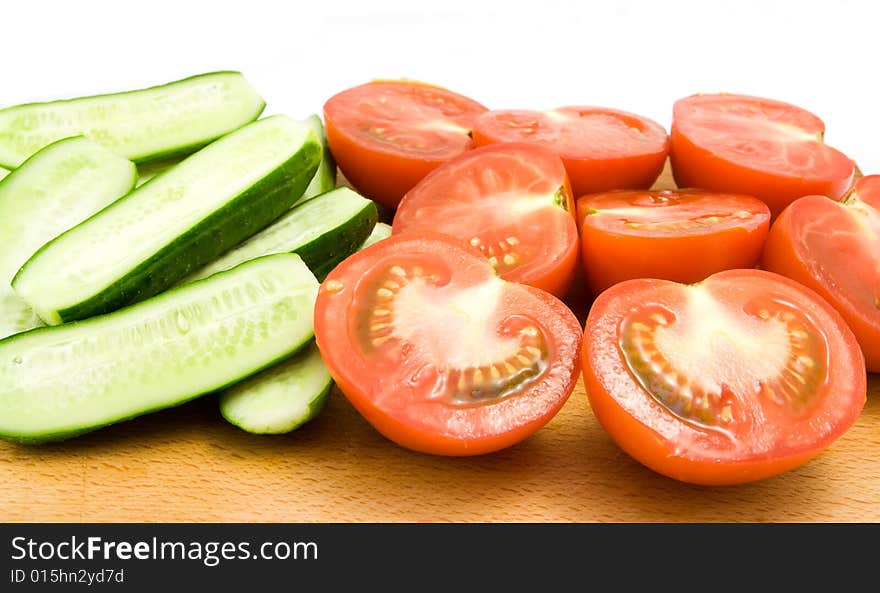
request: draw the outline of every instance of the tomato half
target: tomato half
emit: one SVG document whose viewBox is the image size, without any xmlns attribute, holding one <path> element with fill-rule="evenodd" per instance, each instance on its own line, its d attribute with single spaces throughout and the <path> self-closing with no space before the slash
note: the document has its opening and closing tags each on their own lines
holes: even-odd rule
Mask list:
<svg viewBox="0 0 880 593">
<path fill-rule="evenodd" d="M 880 174 L 861 178 L 851 194 L 841 203 L 822 196 L 807 196 L 793 202 L 773 224 L 763 253 L 763 267 L 791 278 L 815 290 L 840 312 L 855 334 L 865 355 L 867 369 L 872 372 L 880 372 Z"/>
<path fill-rule="evenodd" d="M 770 212 L 764 203 L 753 197 L 735 194 L 725 194 L 696 190 L 673 190 L 646 191 L 623 190 L 585 196 L 579 199 L 577 204 L 585 276 L 592 292 L 596 294 L 621 281 L 638 278 L 654 278 L 694 284 L 721 270 L 754 267 L 759 260 L 770 222 Z"/>
<path fill-rule="evenodd" d="M 493 145 L 469 151 L 437 168 L 405 195 L 394 217 L 393 233 L 433 230 L 467 242 L 481 251 L 498 274 L 506 280 L 528 284 L 563 297 L 570 287 L 577 266 L 578 238 L 572 195 L 562 162 L 554 153 L 539 147 L 521 143 Z"/>
<path fill-rule="evenodd" d="M 618 110 L 598 107 L 563 107 L 549 111 L 509 110 L 490 111 L 478 117 L 474 123 L 473 136 L 477 146 L 502 142 L 527 142 L 539 145 L 554 151 L 562 158 L 575 195 L 627 188 L 645 189 L 651 186 L 662 171 L 668 152 L 668 138 L 664 128 L 648 118 Z"/>
<path fill-rule="evenodd" d="M 854 176 L 854 164 L 848 157 L 823 142 L 824 122 L 810 112 L 789 104 L 773 100 L 733 94 L 709 94 L 687 97 L 674 104 L 671 137 L 671 163 L 676 185 L 752 195 L 766 202 L 775 217 L 793 200 L 808 194 L 823 194 L 838 200 L 848 191 Z"/>
<path fill-rule="evenodd" d="M 686 285 L 660 280 L 631 280 L 616 285 L 598 296 L 587 318 L 582 361 L 584 379 L 590 403 L 599 421 L 621 448 L 654 471 L 685 482 L 710 485 L 743 483 L 775 475 L 802 464 L 824 450 L 856 420 L 866 401 L 866 379 L 864 361 L 855 338 L 838 313 L 812 291 L 782 276 L 759 270 L 734 270 L 717 273 L 700 284 Z"/>
<path fill-rule="evenodd" d="M 395 207 L 404 194 L 435 167 L 473 147 L 470 135 L 473 120 L 487 108 L 473 100 L 443 88 L 410 80 L 373 81 L 335 94 L 323 105 L 328 144 L 342 173 L 359 192 L 391 208 Z"/>
<path fill-rule="evenodd" d="M 320 288 L 315 309 L 316 341 L 333 379 L 355 408 L 383 435 L 402 446 L 421 452 L 445 455 L 477 455 L 502 449 L 525 439 L 547 422 L 564 404 L 577 382 L 581 327 L 571 311 L 550 293 L 500 279 L 480 252 L 436 233 L 394 235 L 349 257 L 330 273 Z"/>
</svg>

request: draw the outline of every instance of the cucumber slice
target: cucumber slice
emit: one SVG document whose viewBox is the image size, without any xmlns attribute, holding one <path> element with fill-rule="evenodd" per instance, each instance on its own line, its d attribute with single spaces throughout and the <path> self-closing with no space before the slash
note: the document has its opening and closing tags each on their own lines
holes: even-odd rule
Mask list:
<svg viewBox="0 0 880 593">
<path fill-rule="evenodd" d="M 264 101 L 239 72 L 226 71 L 203 74 L 162 85 L 132 91 L 41 103 L 18 105 L 0 110 L 0 165 L 15 169 L 29 156 L 48 144 L 65 137 L 85 135 L 137 163 L 173 155 L 190 153 L 218 138 L 256 119 L 265 107 Z"/>
<path fill-rule="evenodd" d="M 283 213 L 300 196 L 314 174 L 320 159 L 320 143 L 309 127 L 280 114 L 254 122 L 224 137 L 139 187 L 89 219 L 48 243 L 26 262 L 11 283 L 16 293 L 25 300 L 46 323 L 55 324 L 102 314 L 159 293 L 260 230 Z"/>
<path fill-rule="evenodd" d="M 43 244 L 89 217 L 129 191 L 134 185 L 136 177 L 135 164 L 82 136 L 58 141 L 40 150 L 0 183 L 0 338 L 43 325 L 29 306 L 12 292 L 10 283 L 22 264 Z"/>
<path fill-rule="evenodd" d="M 391 236 L 392 232 L 392 227 L 385 223 L 377 222 L 369 236 L 360 247 L 359 250 L 364 249 L 374 244 Z"/>
<path fill-rule="evenodd" d="M 332 385 L 332 379 L 313 341 L 311 346 L 293 357 L 257 374 L 222 392 L 219 397 L 220 411 L 226 420 L 245 431 L 257 434 L 282 434 L 294 430 L 318 415 L 323 408 Z M 391 235 L 391 226 L 377 222 L 367 240 L 361 245 L 362 249 Z"/>
<path fill-rule="evenodd" d="M 297 203 L 304 201 L 311 197 L 322 194 L 336 188 L 337 172 L 337 166 L 328 146 L 324 129 L 321 119 L 318 115 L 312 115 L 303 121 L 312 128 L 321 140 L 323 147 L 323 154 L 321 163 L 309 185 L 303 195 Z"/>
<path fill-rule="evenodd" d="M 323 408 L 333 382 L 315 343 L 311 342 L 309 346 L 292 357 L 244 380 L 221 393 L 219 397 L 220 412 L 226 420 L 247 432 L 258 434 L 282 434 L 294 430 L 318 415 Z"/>
<path fill-rule="evenodd" d="M 318 288 L 317 280 L 297 255 L 279 254 L 251 261 L 210 278 L 168 291 L 154 298 L 107 315 L 56 327 L 40 328 L 0 340 L 0 438 L 33 443 L 63 439 L 159 409 L 177 405 L 240 380 L 297 351 L 313 337 L 312 312 Z"/>
<path fill-rule="evenodd" d="M 272 253 L 292 252 L 299 254 L 320 280 L 342 260 L 355 251 L 369 235 L 378 218 L 375 203 L 361 196 L 349 188 L 341 187 L 311 199 L 292 209 L 271 225 L 187 278 L 184 282 L 195 280 L 235 266 L 244 261 Z"/>
</svg>

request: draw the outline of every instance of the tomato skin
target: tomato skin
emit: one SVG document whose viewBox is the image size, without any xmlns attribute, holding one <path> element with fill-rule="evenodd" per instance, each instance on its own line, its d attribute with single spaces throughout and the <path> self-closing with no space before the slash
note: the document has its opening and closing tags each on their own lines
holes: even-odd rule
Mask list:
<svg viewBox="0 0 880 593">
<path fill-rule="evenodd" d="M 765 204 L 749 196 L 690 190 L 636 191 L 620 190 L 584 196 L 578 199 L 578 217 L 581 236 L 581 259 L 590 290 L 595 296 L 616 283 L 635 278 L 656 278 L 688 284 L 698 282 L 721 270 L 754 267 L 759 260 L 770 222 L 770 212 Z M 686 229 L 675 232 L 656 232 L 600 223 L 601 210 L 619 206 L 639 209 L 649 221 L 653 213 L 661 211 L 656 207 L 637 206 L 638 201 L 658 199 L 669 205 L 661 209 L 681 212 L 679 220 L 686 220 L 689 216 L 744 212 L 749 214 L 735 224 Z"/>
<path fill-rule="evenodd" d="M 601 107 L 576 106 L 558 108 L 551 112 L 572 117 L 572 123 L 564 123 L 544 112 L 525 110 L 506 110 L 490 111 L 478 117 L 474 124 L 473 135 L 476 146 L 505 142 L 531 142 L 557 152 L 563 161 L 575 196 L 623 188 L 644 189 L 650 188 L 663 169 L 669 150 L 669 142 L 665 129 L 652 120 L 632 113 Z M 578 127 L 583 125 L 582 132 L 589 135 L 590 125 L 602 126 L 609 120 L 641 131 L 643 138 L 637 142 L 618 131 L 612 137 L 624 146 L 612 147 L 589 136 L 578 138 Z"/>
<path fill-rule="evenodd" d="M 824 196 L 806 196 L 797 200 L 784 210 L 773 224 L 763 251 L 762 264 L 765 269 L 784 275 L 814 290 L 833 306 L 844 318 L 856 336 L 864 355 L 868 372 L 880 372 L 880 315 L 875 306 L 862 310 L 843 294 L 845 287 L 830 280 L 820 278 L 816 265 L 832 270 L 841 269 L 856 274 L 859 266 L 849 254 L 851 250 L 859 250 L 858 246 L 846 245 L 847 253 L 840 261 L 821 261 L 822 255 L 815 252 L 815 247 L 801 238 L 803 221 L 812 220 L 823 213 L 836 211 L 837 216 L 853 218 L 859 215 L 851 213 L 848 206 L 830 200 Z M 856 186 L 856 192 L 861 187 L 867 188 L 880 180 L 880 176 L 863 177 Z"/>
<path fill-rule="evenodd" d="M 581 326 L 571 311 L 559 300 L 543 291 L 514 283 L 505 283 L 499 308 L 506 315 L 529 315 L 551 342 L 552 357 L 543 378 L 532 383 L 522 392 L 473 405 L 455 407 L 439 402 L 413 400 L 414 389 L 406 379 L 382 375 L 383 360 L 361 354 L 351 339 L 350 328 L 363 326 L 367 321 L 358 316 L 357 302 L 362 283 L 379 267 L 402 258 L 417 262 L 425 254 L 434 254 L 448 266 L 448 283 L 499 281 L 489 265 L 479 252 L 439 234 L 425 233 L 395 235 L 355 254 L 334 269 L 321 286 L 315 308 L 315 332 L 317 344 L 338 387 L 363 417 L 388 439 L 408 449 L 435 455 L 466 456 L 490 453 L 516 444 L 534 433 L 553 417 L 567 400 L 579 377 Z"/>
<path fill-rule="evenodd" d="M 447 160 L 471 148 L 474 144 L 466 132 L 477 114 L 487 111 L 485 107 L 473 100 L 443 88 L 413 80 L 378 80 L 345 90 L 328 99 L 324 106 L 324 119 L 328 145 L 343 175 L 359 192 L 389 208 L 395 208 L 403 195 L 432 170 Z M 411 149 L 407 142 L 372 137 L 368 130 L 390 128 L 406 136 L 408 141 L 429 145 L 430 151 Z M 419 131 L 424 122 L 419 117 L 434 117 L 461 131 L 439 129 Z M 440 107 L 431 104 L 439 100 Z M 382 105 L 390 105 L 384 112 Z"/>
<path fill-rule="evenodd" d="M 680 187 L 694 187 L 717 191 L 753 195 L 766 202 L 775 217 L 792 201 L 805 195 L 820 194 L 839 200 L 851 187 L 855 172 L 854 164 L 839 151 L 820 143 L 814 152 L 818 152 L 829 162 L 818 175 L 806 169 L 795 172 L 780 171 L 769 166 L 759 157 L 749 164 L 734 161 L 729 154 L 714 150 L 703 132 L 691 128 L 689 120 L 695 103 L 714 98 L 761 102 L 778 109 L 789 109 L 795 112 L 792 116 L 800 125 L 809 126 L 811 132 L 820 138 L 824 131 L 824 123 L 805 110 L 773 100 L 736 95 L 695 95 L 678 100 L 674 106 L 670 140 L 670 159 L 675 182 Z"/>
<path fill-rule="evenodd" d="M 394 216 L 393 233 L 432 231 L 466 242 L 477 240 L 483 245 L 498 244 L 518 255 L 519 263 L 511 269 L 499 269 L 499 275 L 506 280 L 526 284 L 562 298 L 570 289 L 578 266 L 579 253 L 574 201 L 564 166 L 558 156 L 544 148 L 525 143 L 503 143 L 476 148 L 445 163 L 430 173 L 404 196 Z M 518 199 L 528 206 L 528 214 L 518 214 L 515 206 Z M 535 211 L 532 205 L 543 200 L 547 203 Z M 507 245 L 507 239 L 518 242 L 515 248 Z M 495 250 L 496 262 L 504 255 Z M 524 194 L 532 194 L 529 198 L 518 198 Z"/>
<path fill-rule="evenodd" d="M 759 270 L 732 270 L 713 275 L 706 282 L 727 281 L 732 287 L 769 282 L 797 294 L 807 302 L 811 312 L 828 323 L 822 326 L 831 346 L 827 377 L 820 406 L 821 417 L 811 416 L 817 434 L 811 443 L 754 454 L 741 454 L 728 458 L 711 446 L 712 440 L 702 431 L 674 416 L 636 382 L 621 356 L 618 343 L 618 325 L 621 313 L 636 310 L 652 299 L 652 291 L 669 287 L 668 281 L 640 279 L 623 282 L 602 293 L 595 301 L 586 322 L 582 352 L 583 379 L 591 407 L 598 420 L 618 446 L 639 462 L 658 473 L 683 482 L 711 486 L 739 484 L 764 479 L 795 468 L 822 452 L 856 420 L 866 400 L 867 385 L 863 359 L 854 336 L 836 311 L 809 289 L 776 274 Z"/>
</svg>

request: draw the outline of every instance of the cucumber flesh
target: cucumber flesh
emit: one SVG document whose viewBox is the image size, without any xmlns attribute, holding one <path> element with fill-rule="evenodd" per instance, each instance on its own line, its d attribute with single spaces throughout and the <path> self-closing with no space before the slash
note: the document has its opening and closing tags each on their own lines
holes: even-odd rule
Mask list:
<svg viewBox="0 0 880 593">
<path fill-rule="evenodd" d="M 15 171 L 0 182 L 0 338 L 43 325 L 30 307 L 12 292 L 10 284 L 15 274 L 30 256 L 45 243 L 99 211 L 129 191 L 135 185 L 136 171 L 133 163 L 82 136 L 58 141 L 40 150 Z"/>
<path fill-rule="evenodd" d="M 320 117 L 316 115 L 312 115 L 303 121 L 315 131 L 322 143 L 323 149 L 322 159 L 317 171 L 303 195 L 297 203 L 304 201 L 314 196 L 328 192 L 336 187 L 337 175 L 337 166 L 328 145 L 324 128 Z"/>
<path fill-rule="evenodd" d="M 306 125 L 279 114 L 254 122 L 214 142 L 171 169 L 134 190 L 105 209 L 46 244 L 26 262 L 12 281 L 14 291 L 33 308 L 43 321 L 51 325 L 105 313 L 159 293 L 271 223 L 299 197 L 314 174 L 320 159 L 320 141 Z"/>
<path fill-rule="evenodd" d="M 219 402 L 221 414 L 229 422 L 247 432 L 258 434 L 282 434 L 294 430 L 318 415 L 324 406 L 332 385 L 332 379 L 314 342 L 310 346 L 289 359 L 279 363 L 221 392 Z M 369 237 L 360 248 L 362 249 L 391 235 L 391 227 L 383 223 L 377 223 Z"/>
<path fill-rule="evenodd" d="M 327 395 L 333 383 L 330 375 L 315 344 L 311 342 L 306 348 L 292 357 L 252 376 L 222 392 L 219 397 L 220 412 L 226 420 L 245 431 L 256 434 L 282 434 L 294 430 L 318 415 L 324 407 Z"/>
<path fill-rule="evenodd" d="M 48 144 L 65 137 L 83 135 L 138 163 L 178 154 L 187 154 L 256 119 L 265 107 L 264 101 L 239 72 L 226 71 L 203 74 L 162 85 L 132 91 L 48 102 L 19 105 L 0 110 L 0 165 L 15 169 L 29 156 Z"/>
<path fill-rule="evenodd" d="M 240 380 L 296 352 L 313 338 L 312 313 L 319 283 L 297 255 L 279 254 L 250 261 L 229 271 L 169 291 L 134 306 L 77 323 L 41 328 L 0 340 L 0 438 L 33 443 L 63 439 L 159 409 L 177 405 Z"/>
<path fill-rule="evenodd" d="M 391 236 L 392 232 L 392 227 L 385 223 L 377 222 L 369 236 L 360 247 L 359 250 L 364 249 L 374 244 Z"/>
<path fill-rule="evenodd" d="M 341 187 L 313 198 L 293 208 L 271 225 L 185 279 L 184 282 L 195 280 L 235 266 L 244 261 L 272 253 L 292 252 L 299 254 L 320 280 L 340 261 L 355 251 L 369 235 L 377 220 L 375 203 L 361 196 L 349 188 Z"/>
</svg>

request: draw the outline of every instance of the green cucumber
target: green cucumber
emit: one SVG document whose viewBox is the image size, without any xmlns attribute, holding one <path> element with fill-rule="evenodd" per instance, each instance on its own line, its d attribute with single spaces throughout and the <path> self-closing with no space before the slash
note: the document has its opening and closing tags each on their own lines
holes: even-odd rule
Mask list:
<svg viewBox="0 0 880 593">
<path fill-rule="evenodd" d="M 29 306 L 12 292 L 10 283 L 22 264 L 45 243 L 89 217 L 131 190 L 135 183 L 136 171 L 134 163 L 81 136 L 57 141 L 42 149 L 0 182 L 0 338 L 40 326 L 40 320 Z"/>
<path fill-rule="evenodd" d="M 392 227 L 385 223 L 377 222 L 369 236 L 360 247 L 359 250 L 364 249 L 374 244 L 391 236 L 392 232 Z"/>
<path fill-rule="evenodd" d="M 132 91 L 48 102 L 19 105 L 0 110 L 0 165 L 15 169 L 29 156 L 48 144 L 66 137 L 83 135 L 138 163 L 179 154 L 190 153 L 218 138 L 256 119 L 265 107 L 264 101 L 239 72 L 226 71 L 203 74 L 162 85 Z"/>
<path fill-rule="evenodd" d="M 332 379 L 316 346 L 313 342 L 310 347 L 292 357 L 269 368 L 222 392 L 219 397 L 220 412 L 226 420 L 245 431 L 257 434 L 281 434 L 294 430 L 318 415 L 324 406 L 332 384 Z M 362 249 L 391 235 L 391 226 L 377 222 L 367 240 L 361 245 Z"/>
<path fill-rule="evenodd" d="M 272 253 L 292 252 L 299 254 L 320 281 L 337 264 L 356 250 L 369 235 L 377 220 L 377 210 L 374 202 L 361 196 L 349 188 L 341 187 L 313 198 L 293 208 L 271 225 L 185 279 L 184 282 L 206 277 L 217 272 L 228 269 L 244 261 Z"/>
<path fill-rule="evenodd" d="M 232 424 L 248 432 L 256 434 L 282 434 L 294 430 L 318 415 L 323 408 L 333 382 L 315 343 L 311 342 L 309 346 L 292 357 L 252 376 L 222 392 L 219 397 L 219 407 L 224 418 Z"/>
<path fill-rule="evenodd" d="M 299 201 L 304 201 L 311 197 L 325 193 L 335 188 L 337 179 L 337 166 L 327 143 L 325 132 L 321 119 L 318 115 L 312 115 L 303 121 L 312 128 L 321 140 L 323 148 L 323 154 L 321 163 L 312 180 L 303 195 Z"/>
<path fill-rule="evenodd" d="M 46 244 L 26 262 L 12 281 L 14 291 L 32 307 L 44 322 L 52 325 L 105 313 L 159 293 L 255 233 L 281 215 L 302 194 L 320 162 L 321 144 L 309 126 L 278 114 L 249 124 L 209 145 L 171 169 L 145 183 L 100 212 Z"/>
<path fill-rule="evenodd" d="M 75 323 L 37 329 L 0 340 L 0 438 L 32 443 L 63 439 L 170 406 L 174 406 L 232 384 L 298 351 L 313 338 L 312 312 L 318 288 L 317 280 L 296 254 L 279 254 L 253 260 L 226 272 L 172 290 L 116 312 Z"/>
</svg>

